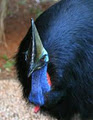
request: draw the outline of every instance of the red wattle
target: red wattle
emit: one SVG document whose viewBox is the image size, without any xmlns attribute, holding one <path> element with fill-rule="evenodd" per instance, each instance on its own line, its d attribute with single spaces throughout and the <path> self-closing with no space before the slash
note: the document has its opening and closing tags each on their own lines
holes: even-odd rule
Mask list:
<svg viewBox="0 0 93 120">
<path fill-rule="evenodd" d="M 51 86 L 52 85 L 49 74 L 47 72 L 47 76 L 48 84 Z"/>
<path fill-rule="evenodd" d="M 34 111 L 34 113 L 36 113 L 40 111 L 40 106 L 36 105 L 38 106 L 35 106 Z"/>
</svg>

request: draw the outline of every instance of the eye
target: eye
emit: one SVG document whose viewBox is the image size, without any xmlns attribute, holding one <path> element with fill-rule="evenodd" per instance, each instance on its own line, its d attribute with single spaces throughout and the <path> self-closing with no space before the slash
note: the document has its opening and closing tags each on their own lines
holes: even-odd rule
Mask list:
<svg viewBox="0 0 93 120">
<path fill-rule="evenodd" d="M 40 60 L 42 62 L 48 62 L 49 60 L 49 56 L 47 54 L 43 56 Z"/>
<path fill-rule="evenodd" d="M 40 60 L 41 62 L 45 62 L 46 55 L 44 55 Z"/>
<path fill-rule="evenodd" d="M 47 54 L 45 56 L 44 54 L 38 63 L 37 68 L 37 69 L 41 69 L 49 60 L 49 58 Z"/>
</svg>

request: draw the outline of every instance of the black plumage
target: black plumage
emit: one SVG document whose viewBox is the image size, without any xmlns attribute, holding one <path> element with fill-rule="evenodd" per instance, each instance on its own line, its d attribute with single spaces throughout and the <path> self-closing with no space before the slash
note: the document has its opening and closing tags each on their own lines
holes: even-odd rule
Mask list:
<svg viewBox="0 0 93 120">
<path fill-rule="evenodd" d="M 61 0 L 61 1 L 57 3 L 44 12 L 42 15 L 39 16 L 35 22 L 38 31 L 44 47 L 47 51 L 49 56 L 48 70 L 47 71 L 49 74 L 51 79 L 52 85 L 52 90 L 44 96 L 48 99 L 46 99 L 45 104 L 42 108 L 47 110 L 53 115 L 60 119 L 64 118 L 66 120 L 70 120 L 74 114 L 75 114 L 79 113 L 82 119 L 83 120 L 85 120 L 89 118 L 93 119 L 93 0 Z M 31 89 L 31 77 L 27 77 L 28 71 L 28 65 L 26 61 L 25 60 L 26 51 L 27 51 L 31 42 L 31 33 L 32 31 L 30 26 L 30 29 L 21 43 L 19 47 L 19 50 L 16 56 L 16 69 L 17 67 L 18 78 L 21 83 L 23 87 L 23 95 L 27 100 Z"/>
</svg>

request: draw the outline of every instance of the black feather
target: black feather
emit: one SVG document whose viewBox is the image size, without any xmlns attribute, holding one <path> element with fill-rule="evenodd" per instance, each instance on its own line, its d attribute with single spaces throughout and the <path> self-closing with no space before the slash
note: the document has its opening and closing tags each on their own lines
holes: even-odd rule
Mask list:
<svg viewBox="0 0 93 120">
<path fill-rule="evenodd" d="M 44 107 L 47 110 L 59 119 L 65 118 L 63 119 L 68 120 L 70 120 L 73 115 L 77 113 L 81 115 L 82 120 L 88 119 L 89 118 L 93 119 L 93 0 L 62 0 L 47 10 L 37 19 L 35 23 L 39 33 L 44 46 L 47 51 L 49 55 L 49 57 L 48 72 L 51 78 L 53 90 L 45 96 L 48 98 Z M 26 62 L 25 59 L 25 53 L 28 49 L 31 37 L 31 30 L 30 28 L 27 34 L 23 40 L 20 45 L 19 50 L 16 56 L 16 66 L 18 74 L 19 81 L 22 83 L 23 88 L 23 92 L 25 99 L 26 97 L 27 99 L 31 89 L 31 78 L 27 78 L 27 71 L 28 67 Z M 54 99 L 54 104 L 53 102 Z"/>
</svg>

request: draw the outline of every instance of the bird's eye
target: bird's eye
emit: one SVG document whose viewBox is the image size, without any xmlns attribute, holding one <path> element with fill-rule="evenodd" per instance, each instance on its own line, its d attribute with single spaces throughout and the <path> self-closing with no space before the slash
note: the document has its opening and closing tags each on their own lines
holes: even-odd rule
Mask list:
<svg viewBox="0 0 93 120">
<path fill-rule="evenodd" d="M 49 60 L 49 58 L 47 54 L 46 54 L 39 60 L 42 62 L 43 62 L 47 63 Z"/>
<path fill-rule="evenodd" d="M 39 60 L 42 62 L 44 62 L 46 57 L 45 55 Z"/>
</svg>

